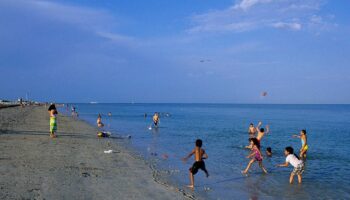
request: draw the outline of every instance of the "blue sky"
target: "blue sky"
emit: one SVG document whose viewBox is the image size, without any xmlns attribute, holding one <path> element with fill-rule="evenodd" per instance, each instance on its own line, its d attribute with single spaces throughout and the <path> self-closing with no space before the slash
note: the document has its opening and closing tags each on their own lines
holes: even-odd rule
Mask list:
<svg viewBox="0 0 350 200">
<path fill-rule="evenodd" d="M 28 93 L 31 98 L 43 101 L 68 102 L 170 102 L 199 103 L 350 103 L 350 12 L 350 0 L 223 0 L 219 1 L 207 0 L 151 0 L 143 1 L 61 0 L 53 1 L 31 0 L 1 0 L 0 8 L 0 98 L 15 99 Z M 265 97 L 260 96 L 265 90 L 269 94 Z"/>
</svg>

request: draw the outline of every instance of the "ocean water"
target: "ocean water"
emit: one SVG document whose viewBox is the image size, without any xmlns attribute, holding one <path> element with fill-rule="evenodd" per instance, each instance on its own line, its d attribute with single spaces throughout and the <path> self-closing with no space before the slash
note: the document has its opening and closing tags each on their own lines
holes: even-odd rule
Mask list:
<svg viewBox="0 0 350 200">
<path fill-rule="evenodd" d="M 118 136 L 132 135 L 128 144 L 159 170 L 159 179 L 201 199 L 346 199 L 350 199 L 350 130 L 348 126 L 350 122 L 350 105 L 254 105 L 232 104 L 75 104 L 81 118 L 95 125 L 98 112 L 102 114 L 105 129 Z M 264 137 L 261 143 L 263 153 L 267 146 L 272 147 L 273 157 L 264 157 L 263 164 L 270 174 L 264 175 L 255 162 L 248 176 L 244 176 L 240 173 L 247 165 L 249 161 L 246 157 L 250 152 L 243 147 L 248 144 L 248 135 L 247 130 L 250 122 L 256 124 L 261 120 L 264 126 L 269 124 L 271 130 L 269 134 Z M 285 163 L 284 148 L 288 146 L 293 146 L 297 153 L 301 146 L 300 138 L 292 138 L 292 134 L 298 134 L 302 128 L 307 130 L 309 148 L 302 185 L 298 185 L 296 177 L 293 185 L 289 185 L 289 177 L 292 167 L 282 168 L 276 168 L 275 164 Z M 208 179 L 201 170 L 195 177 L 195 191 L 193 192 L 185 187 L 189 183 L 188 170 L 193 162 L 193 158 L 186 163 L 182 162 L 181 158 L 187 155 L 194 147 L 194 143 L 197 138 L 203 139 L 203 147 L 209 156 L 205 162 L 210 175 Z M 148 128 L 152 121 L 153 112 L 161 112 L 160 128 L 149 130 Z M 112 113 L 112 117 L 107 116 L 108 111 Z M 145 113 L 149 115 L 145 118 Z"/>
</svg>

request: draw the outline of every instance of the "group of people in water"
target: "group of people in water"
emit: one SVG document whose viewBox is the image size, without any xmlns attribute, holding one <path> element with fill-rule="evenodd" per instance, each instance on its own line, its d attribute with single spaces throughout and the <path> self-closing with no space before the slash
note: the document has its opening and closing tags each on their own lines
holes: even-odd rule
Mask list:
<svg viewBox="0 0 350 200">
<path fill-rule="evenodd" d="M 301 183 L 302 181 L 302 174 L 304 171 L 304 162 L 306 159 L 306 155 L 308 148 L 307 141 L 306 130 L 301 130 L 299 135 L 293 135 L 293 137 L 300 138 L 302 143 L 299 155 L 299 157 L 294 153 L 294 149 L 289 146 L 285 148 L 284 154 L 286 157 L 285 163 L 276 165 L 278 167 L 287 167 L 290 163 L 294 168 L 291 173 L 290 178 L 290 183 L 293 183 L 294 177 L 296 174 L 298 177 L 298 182 Z M 265 174 L 267 171 L 263 165 L 263 158 L 260 147 L 261 141 L 265 134 L 269 133 L 269 125 L 266 126 L 266 133 L 264 128 L 259 128 L 263 123 L 259 122 L 256 128 L 253 123 L 251 123 L 248 130 L 249 136 L 250 145 L 246 146 L 246 148 L 251 149 L 252 153 L 246 158 L 253 158 L 249 161 L 248 165 L 244 171 L 241 172 L 246 175 L 251 166 L 254 162 L 258 162 L 260 167 Z M 272 156 L 272 150 L 270 146 L 266 150 L 266 156 Z M 255 137 L 256 133 L 258 135 Z"/>
<path fill-rule="evenodd" d="M 285 147 L 284 154 L 286 158 L 285 162 L 281 164 L 276 165 L 276 167 L 288 167 L 290 163 L 293 167 L 289 181 L 292 185 L 295 175 L 298 177 L 298 182 L 301 183 L 302 181 L 302 175 L 304 171 L 304 163 L 306 160 L 306 156 L 308 149 L 306 130 L 301 130 L 299 135 L 292 135 L 292 137 L 301 139 L 301 146 L 299 156 L 294 153 L 294 149 L 291 146 Z M 261 142 L 264 136 L 270 132 L 270 128 L 267 124 L 265 128 L 261 128 L 262 123 L 260 121 L 256 127 L 251 123 L 248 129 L 249 139 L 249 145 L 245 147 L 252 152 L 246 157 L 250 159 L 246 168 L 242 172 L 242 174 L 246 175 L 253 164 L 253 163 L 258 162 L 259 166 L 266 175 L 268 173 L 266 169 L 263 164 L 263 156 L 261 150 Z M 189 169 L 190 185 L 187 187 L 194 188 L 194 176 L 200 169 L 205 172 L 205 173 L 208 178 L 209 174 L 206 168 L 204 160 L 208 158 L 208 155 L 202 147 L 203 142 L 200 138 L 195 141 L 195 147 L 187 156 L 182 159 L 185 162 L 194 155 L 195 162 L 193 164 Z M 54 104 L 51 104 L 48 110 L 50 117 L 50 137 L 55 138 L 56 136 L 57 126 L 56 117 L 58 113 L 56 108 Z M 160 120 L 160 116 L 158 112 L 155 112 L 152 118 L 153 127 L 158 128 Z M 102 122 L 102 118 L 101 114 L 98 114 L 97 121 L 97 126 L 101 128 L 105 125 Z M 272 148 L 267 146 L 266 150 L 266 154 L 268 157 L 272 156 Z M 110 118 L 113 114 L 109 111 L 108 115 Z M 168 113 L 167 116 L 171 116 Z M 145 113 L 145 118 L 147 115 Z"/>
<path fill-rule="evenodd" d="M 299 135 L 293 135 L 293 137 L 301 139 L 301 146 L 299 156 L 296 155 L 293 148 L 289 146 L 285 148 L 284 153 L 286 159 L 284 163 L 276 165 L 276 167 L 288 167 L 290 163 L 294 167 L 290 175 L 289 181 L 292 185 L 295 176 L 299 177 L 298 178 L 298 183 L 302 183 L 302 175 L 304 171 L 304 163 L 306 160 L 306 155 L 308 148 L 307 141 L 306 130 L 301 130 Z M 258 162 L 259 166 L 266 175 L 268 173 L 266 169 L 263 165 L 263 156 L 261 152 L 261 142 L 264 135 L 269 133 L 270 130 L 268 124 L 265 129 L 259 127 L 263 124 L 259 121 L 257 128 L 251 123 L 248 130 L 249 138 L 249 145 L 245 147 L 251 150 L 251 153 L 246 157 L 250 159 L 246 168 L 242 173 L 242 174 L 246 175 L 254 162 Z M 190 178 L 190 185 L 187 187 L 194 188 L 194 176 L 198 171 L 200 169 L 204 171 L 208 178 L 209 174 L 206 168 L 203 160 L 209 158 L 205 151 L 202 147 L 202 140 L 197 139 L 195 143 L 195 147 L 188 156 L 182 159 L 185 161 L 193 155 L 195 155 L 195 161 L 192 166 L 189 170 Z M 267 146 L 266 153 L 267 156 L 272 156 L 272 148 Z"/>
</svg>

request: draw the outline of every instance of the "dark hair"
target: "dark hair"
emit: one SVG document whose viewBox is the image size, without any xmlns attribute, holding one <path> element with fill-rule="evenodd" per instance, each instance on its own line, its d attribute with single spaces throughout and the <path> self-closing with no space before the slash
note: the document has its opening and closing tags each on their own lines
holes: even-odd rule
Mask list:
<svg viewBox="0 0 350 200">
<path fill-rule="evenodd" d="M 55 104 L 51 104 L 48 109 L 48 111 L 55 110 L 56 110 Z"/>
<path fill-rule="evenodd" d="M 294 149 L 291 147 L 289 146 L 284 149 L 290 154 L 294 154 L 297 159 L 299 159 L 299 157 L 294 153 Z"/>
<path fill-rule="evenodd" d="M 197 139 L 196 142 L 196 146 L 198 147 L 202 147 L 202 140 L 201 139 Z"/>
<path fill-rule="evenodd" d="M 250 126 L 253 126 L 255 124 L 251 123 L 250 122 Z"/>
<path fill-rule="evenodd" d="M 294 154 L 294 149 L 291 147 L 289 146 L 284 149 L 290 154 Z"/>
<path fill-rule="evenodd" d="M 306 135 L 306 130 L 304 129 L 300 131 L 302 132 L 302 133 Z"/>
<path fill-rule="evenodd" d="M 272 151 L 271 147 L 267 147 L 266 150 L 271 153 Z"/>
<path fill-rule="evenodd" d="M 264 132 L 265 131 L 264 128 L 260 128 L 260 132 Z"/>
<path fill-rule="evenodd" d="M 250 142 L 251 140 L 255 146 L 256 145 L 258 149 L 260 149 L 260 145 L 257 139 L 258 138 L 251 138 Z"/>
</svg>

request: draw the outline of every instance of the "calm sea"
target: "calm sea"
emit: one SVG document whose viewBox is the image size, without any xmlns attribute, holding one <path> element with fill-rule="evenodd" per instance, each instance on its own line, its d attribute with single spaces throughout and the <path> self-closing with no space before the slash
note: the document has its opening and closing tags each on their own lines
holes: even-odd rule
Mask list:
<svg viewBox="0 0 350 200">
<path fill-rule="evenodd" d="M 75 104 L 81 118 L 95 125 L 98 112 L 102 114 L 105 129 L 119 136 L 131 135 L 130 146 L 154 165 L 159 172 L 160 180 L 191 193 L 185 186 L 189 184 L 188 169 L 192 164 L 193 160 L 184 163 L 179 159 L 185 156 L 193 149 L 195 140 L 199 138 L 203 140 L 203 147 L 209 155 L 209 159 L 205 161 L 210 177 L 206 178 L 204 173 L 200 171 L 195 177 L 195 196 L 204 199 L 344 199 L 350 199 L 350 128 L 350 105 L 255 105 L 233 104 Z M 242 176 L 241 172 L 246 166 L 249 160 L 245 157 L 250 153 L 242 147 L 248 144 L 248 137 L 247 128 L 252 121 L 256 125 L 261 120 L 264 126 L 269 124 L 271 131 L 262 141 L 262 151 L 271 146 L 274 155 L 270 158 L 265 157 L 263 162 L 269 173 L 265 176 L 255 163 L 252 168 L 248 177 Z M 302 185 L 290 185 L 288 181 L 292 167 L 284 168 L 275 168 L 276 164 L 285 162 L 283 151 L 286 146 L 292 146 L 297 152 L 301 146 L 300 139 L 292 138 L 292 134 L 298 134 L 301 129 L 307 130 L 309 148 Z M 153 112 L 162 112 L 159 129 L 148 129 L 152 121 Z M 112 113 L 111 117 L 106 116 L 108 112 Z M 146 112 L 148 117 L 143 117 Z"/>
</svg>

